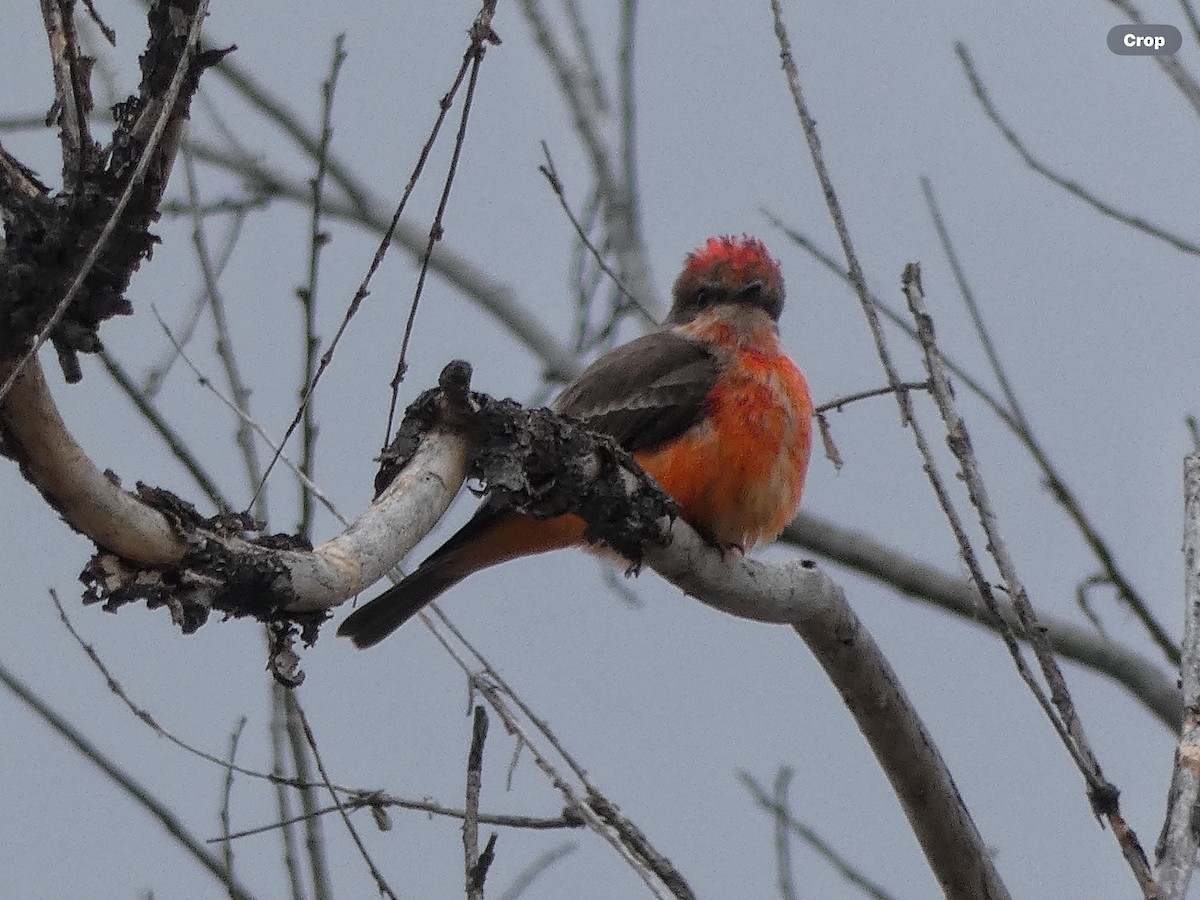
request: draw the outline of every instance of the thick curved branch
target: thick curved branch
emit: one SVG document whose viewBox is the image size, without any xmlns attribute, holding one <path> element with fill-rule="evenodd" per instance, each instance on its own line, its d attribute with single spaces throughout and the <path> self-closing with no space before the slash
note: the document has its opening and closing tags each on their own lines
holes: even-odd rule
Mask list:
<svg viewBox="0 0 1200 900">
<path fill-rule="evenodd" d="M 816 657 L 841 695 L 889 780 L 947 898 L 1005 898 L 1009 896 L 946 765 L 880 648 L 847 603 L 842 589 L 810 561 L 794 560 L 775 566 L 748 559 L 731 565 L 683 522 L 675 522 L 672 546 L 647 550 L 646 562 L 666 579 L 705 604 L 743 618 L 790 624 Z"/>
<path fill-rule="evenodd" d="M 385 471 L 386 485 L 365 513 L 337 537 L 314 550 L 254 544 L 230 529 L 228 520 L 199 521 L 181 501 L 170 502 L 149 488 L 129 495 L 93 465 L 67 432 L 37 367 L 29 367 L 0 411 L 6 451 L 20 460 L 24 471 L 70 523 L 124 560 L 102 553 L 94 578 L 116 603 L 145 596 L 171 605 L 187 629 L 214 608 L 266 618 L 324 610 L 379 579 L 438 521 L 467 474 L 470 456 L 491 466 L 489 482 L 549 514 L 571 511 L 586 516 L 596 535 L 631 557 L 642 547 L 645 561 L 673 583 L 708 604 L 740 617 L 791 624 L 815 653 L 842 694 L 889 777 L 938 877 L 952 896 L 970 896 L 956 885 L 989 884 L 989 897 L 1006 896 L 974 826 L 937 751 L 879 649 L 846 604 L 842 589 L 811 563 L 797 560 L 774 568 L 749 559 L 731 563 L 680 520 L 673 524 L 673 545 L 664 549 L 653 541 L 667 525 L 657 490 L 608 439 L 598 438 L 542 409 L 527 413 L 510 403 L 484 403 L 467 393 L 463 368 L 451 366 L 443 373 L 442 390 L 424 396 L 429 427 L 419 434 L 402 430 L 401 438 L 416 444 L 399 449 L 398 471 Z M 512 474 L 512 450 L 514 428 L 526 428 L 538 442 L 553 440 L 553 479 L 525 470 Z M 130 561 L 158 569 L 159 583 L 149 587 L 145 572 L 127 568 Z M 627 509 L 613 518 L 612 492 L 623 492 Z"/>
<path fill-rule="evenodd" d="M 0 449 L 19 463 L 23 474 L 70 525 L 99 545 L 133 562 L 149 566 L 167 565 L 181 559 L 185 546 L 164 515 L 121 488 L 115 479 L 95 466 L 67 429 L 51 396 L 37 357 L 29 361 L 0 405 Z M 0 382 L 6 381 L 17 364 L 13 360 L 0 365 Z"/>
<path fill-rule="evenodd" d="M 103 551 L 91 567 L 98 597 L 117 603 L 143 598 L 162 601 L 180 591 L 196 606 L 266 616 L 282 607 L 295 612 L 320 611 L 341 602 L 383 577 L 436 524 L 461 486 L 466 473 L 469 441 L 457 430 L 434 428 L 416 449 L 407 466 L 344 533 L 311 550 L 255 544 L 231 529 L 228 519 L 202 520 L 187 505 L 141 485 L 136 495 L 123 490 L 110 475 L 98 469 L 74 439 L 59 414 L 36 359 L 31 361 L 0 408 L 0 430 L 5 454 L 19 461 L 24 475 L 71 526 L 93 540 Z M 263 592 L 255 609 L 245 609 L 246 598 L 236 596 L 250 584 Z M 159 570 L 157 578 L 147 579 L 142 568 Z"/>
</svg>

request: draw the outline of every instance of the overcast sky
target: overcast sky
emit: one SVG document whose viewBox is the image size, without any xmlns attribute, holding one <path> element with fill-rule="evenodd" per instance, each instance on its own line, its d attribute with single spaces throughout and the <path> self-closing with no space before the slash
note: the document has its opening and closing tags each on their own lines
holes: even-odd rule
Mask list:
<svg viewBox="0 0 1200 900">
<path fill-rule="evenodd" d="M 1034 428 L 1156 614 L 1176 636 L 1181 625 L 1181 458 L 1190 443 L 1183 420 L 1197 409 L 1196 259 L 1102 216 L 1030 171 L 979 110 L 953 49 L 965 41 L 997 105 L 1040 157 L 1114 204 L 1197 240 L 1196 115 L 1150 58 L 1112 55 L 1105 36 L 1122 18 L 1111 4 L 787 4 L 786 16 L 805 88 L 870 286 L 897 305 L 903 264 L 917 258 L 943 347 L 992 384 L 921 196 L 919 177 L 929 176 L 1002 357 Z M 936 896 L 936 885 L 879 768 L 821 669 L 788 630 L 735 620 L 688 599 L 649 572 L 627 585 L 643 603 L 634 609 L 607 587 L 599 563 L 576 551 L 505 565 L 456 588 L 441 605 L 704 898 L 778 897 L 770 822 L 735 777 L 741 768 L 768 785 L 780 765 L 794 767 L 793 810 L 865 873 L 903 899 Z M 860 309 L 842 285 L 766 221 L 763 207 L 833 251 L 837 247 L 783 76 L 767 3 L 705 3 L 643 3 L 635 42 L 641 206 L 655 291 L 662 298 L 685 254 L 712 233 L 758 233 L 781 261 L 789 292 L 780 331 L 820 402 L 884 383 Z M 117 702 L 58 621 L 47 592 L 56 588 L 76 623 L 135 701 L 178 736 L 221 755 L 240 716 L 249 717 L 238 758 L 251 768 L 268 768 L 268 687 L 260 629 L 249 622 L 215 622 L 183 638 L 163 610 L 81 608 L 75 578 L 90 553 L 9 464 L 2 465 L 0 660 L 172 808 L 199 837 L 215 836 L 223 772 L 158 738 Z M 1014 897 L 1134 897 L 1137 890 L 1111 836 L 1092 819 L 1082 783 L 995 636 L 832 566 L 927 721 Z M 337 86 L 334 149 L 385 204 L 396 201 L 460 61 L 476 4 L 214 3 L 205 33 L 313 127 L 335 35 L 344 31 L 348 57 Z M 445 226 L 445 243 L 501 283 L 565 345 L 572 341 L 571 230 L 538 169 L 547 142 L 574 208 L 583 207 L 592 177 L 571 120 L 516 2 L 501 0 L 494 24 L 504 43 L 488 50 Z M 8 693 L 0 692 L 0 875 L 6 897 L 219 898 L 222 890 L 144 813 Z M 460 804 L 470 723 L 464 676 L 419 623 L 366 653 L 327 633 L 303 657 L 305 706 L 335 782 Z M 845 469 L 814 458 L 805 506 L 956 574 L 957 553 L 891 399 L 859 403 L 832 419 Z M 318 394 L 318 483 L 350 515 L 369 500 L 395 359 L 417 272 L 410 256 L 392 251 Z M 306 277 L 308 211 L 279 201 L 248 221 L 221 282 L 257 419 L 279 436 L 294 412 L 302 331 L 293 291 Z M 976 399 L 959 393 L 1007 537 L 1038 609 L 1081 621 L 1074 593 L 1097 566 L 1018 444 Z M 402 403 L 412 400 L 453 357 L 472 361 L 477 389 L 528 401 L 542 388 L 540 363 L 494 319 L 442 279 L 431 279 L 419 312 Z M 1075 666 L 1067 669 L 1083 718 L 1130 822 L 1150 849 L 1162 822 L 1173 735 L 1115 684 Z M 91 359 L 82 384 L 66 388 L 48 356 L 55 393 L 75 434 L 100 466 L 201 502 L 203 497 Z M 137 314 L 105 326 L 103 341 L 135 373 L 159 362 L 168 346 L 150 308 L 181 329 L 202 286 L 187 221 L 163 220 L 160 246 L 129 289 Z M 632 872 L 592 834 L 502 831 L 488 887 L 495 897 L 539 854 L 567 840 L 580 844 L 522 896 L 587 900 L 648 896 Z M 402 897 L 460 897 L 462 854 L 456 822 L 397 811 L 389 834 L 358 818 L 373 855 Z M 227 409 L 176 364 L 159 399 L 163 409 L 237 503 L 250 499 Z M 44 113 L 54 95 L 37 5 L 13 3 L 0 34 L 0 117 Z M 193 110 L 193 134 L 219 144 L 224 127 L 263 162 L 304 180 L 312 164 L 211 73 Z M 482 793 L 486 810 L 554 816 L 563 803 L 525 755 L 504 790 L 513 741 L 493 721 Z M 318 298 L 321 331 L 331 335 L 368 264 L 377 238 L 331 222 Z M 138 3 L 98 3 L 120 40 L 102 53 L 95 91 L 100 100 L 133 92 L 145 25 Z M 285 896 L 278 839 L 268 834 L 237 843 L 237 872 L 259 898 Z M 325 825 L 338 897 L 372 896 L 375 888 L 339 822 Z M 855 897 L 852 889 L 808 848 L 793 850 L 800 897 Z M 57 138 L 49 129 L 0 136 L 7 149 L 57 183 Z M 271 791 L 242 778 L 233 785 L 233 828 L 268 824 L 276 815 Z M 427 228 L 449 157 L 449 124 L 405 220 Z M 1092 600 L 1107 634 L 1155 658 L 1151 644 L 1106 589 Z M 617 4 L 588 3 L 588 21 L 610 85 L 615 69 Z M 272 531 L 296 528 L 296 488 L 281 469 L 268 491 Z M 204 200 L 240 196 L 238 179 L 199 165 Z M 221 382 L 207 315 L 190 345 L 206 374 Z M 904 376 L 922 377 L 914 348 L 889 328 Z M 465 496 L 425 549 L 471 513 Z M 1183 26 L 1173 3 L 1144 15 Z M 229 219 L 212 219 L 210 241 L 220 247 Z M 322 513 L 314 537 L 335 535 L 338 525 Z M 1199 60 L 1186 31 L 1182 62 Z M 169 196 L 186 195 L 180 166 Z"/>
</svg>

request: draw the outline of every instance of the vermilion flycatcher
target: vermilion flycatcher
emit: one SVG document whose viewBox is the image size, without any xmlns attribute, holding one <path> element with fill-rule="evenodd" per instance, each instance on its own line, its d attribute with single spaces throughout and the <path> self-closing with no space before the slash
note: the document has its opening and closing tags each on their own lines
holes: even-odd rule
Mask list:
<svg viewBox="0 0 1200 900">
<path fill-rule="evenodd" d="M 682 518 L 717 546 L 743 548 L 776 538 L 798 508 L 810 455 L 813 407 L 805 378 L 780 345 L 777 325 L 785 296 L 780 268 L 761 242 L 752 238 L 715 237 L 689 256 L 673 290 L 673 304 L 663 328 L 602 355 L 554 401 L 553 408 L 617 439 L 676 502 Z M 570 514 L 542 520 L 514 511 L 494 496 L 485 501 L 474 517 L 404 580 L 351 614 L 337 631 L 363 648 L 376 644 L 448 588 L 477 571 L 509 559 L 584 544 L 584 520 Z"/>
</svg>

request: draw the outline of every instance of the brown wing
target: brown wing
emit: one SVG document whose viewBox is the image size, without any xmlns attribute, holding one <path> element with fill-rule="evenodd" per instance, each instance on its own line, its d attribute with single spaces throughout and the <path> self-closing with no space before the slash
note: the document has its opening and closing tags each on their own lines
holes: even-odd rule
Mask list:
<svg viewBox="0 0 1200 900">
<path fill-rule="evenodd" d="M 665 331 L 648 334 L 601 356 L 558 396 L 552 405 L 556 411 L 584 421 L 590 428 L 613 436 L 629 453 L 651 448 L 683 433 L 704 416 L 706 397 L 720 375 L 721 363 L 706 343 Z M 490 494 L 467 523 L 429 557 L 433 562 L 476 536 L 509 511 L 505 500 Z"/>
<path fill-rule="evenodd" d="M 720 373 L 721 363 L 706 343 L 668 331 L 660 331 L 643 336 L 600 357 L 571 385 L 562 392 L 552 405 L 557 412 L 583 420 L 591 429 L 612 435 L 627 451 L 634 452 L 656 446 L 679 435 L 698 422 L 704 416 L 706 399 Z"/>
</svg>

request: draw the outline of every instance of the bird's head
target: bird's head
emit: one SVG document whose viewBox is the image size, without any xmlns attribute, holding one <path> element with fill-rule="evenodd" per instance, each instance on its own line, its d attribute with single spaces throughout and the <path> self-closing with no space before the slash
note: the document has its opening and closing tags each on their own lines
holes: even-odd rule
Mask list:
<svg viewBox="0 0 1200 900">
<path fill-rule="evenodd" d="M 667 324 L 681 324 L 691 321 L 699 314 L 719 304 L 742 305 L 763 310 L 774 321 L 778 321 L 784 302 L 784 286 L 780 267 L 760 240 L 750 237 L 719 236 L 709 238 L 704 246 L 690 253 L 673 289 L 673 303 L 667 318 Z"/>
</svg>

